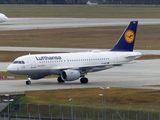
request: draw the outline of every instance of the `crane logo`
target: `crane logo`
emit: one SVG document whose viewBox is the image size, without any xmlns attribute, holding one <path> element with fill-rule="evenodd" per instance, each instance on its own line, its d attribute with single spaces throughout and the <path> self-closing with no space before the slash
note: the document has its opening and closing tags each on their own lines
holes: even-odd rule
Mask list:
<svg viewBox="0 0 160 120">
<path fill-rule="evenodd" d="M 131 30 L 127 30 L 124 36 L 127 43 L 132 43 L 134 41 L 135 35 L 134 37 L 134 32 Z"/>
</svg>

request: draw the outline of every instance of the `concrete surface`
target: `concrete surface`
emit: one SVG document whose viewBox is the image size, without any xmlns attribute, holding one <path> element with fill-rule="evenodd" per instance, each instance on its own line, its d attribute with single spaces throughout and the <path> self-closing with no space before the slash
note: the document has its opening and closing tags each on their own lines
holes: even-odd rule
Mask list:
<svg viewBox="0 0 160 120">
<path fill-rule="evenodd" d="M 37 29 L 46 29 L 63 28 L 68 28 L 85 27 L 89 27 L 106 26 L 119 26 L 128 25 L 130 21 L 139 21 L 139 25 L 159 25 L 160 23 L 160 19 L 148 19 L 132 18 L 128 19 L 122 18 L 8 18 L 10 19 L 6 22 L 0 24 L 0 31 L 15 30 L 20 30 Z"/>
<path fill-rule="evenodd" d="M 33 80 L 31 85 L 26 85 L 25 82 L 27 80 L 0 80 L 0 92 L 5 92 L 22 91 L 41 90 L 63 89 L 74 88 L 79 88 L 98 87 L 106 86 L 113 87 L 133 88 L 158 89 L 160 89 L 160 87 L 155 87 L 143 86 L 146 85 L 155 85 L 160 84 L 160 69 L 159 65 L 160 63 L 160 59 L 155 59 L 157 60 L 143 60 L 135 61 L 129 64 L 126 64 L 120 67 L 115 67 L 111 69 L 105 70 L 100 72 L 90 73 L 86 76 L 89 80 L 89 84 L 81 84 L 79 80 L 71 82 L 66 82 L 61 84 L 57 82 L 56 78 L 47 79 Z"/>
</svg>

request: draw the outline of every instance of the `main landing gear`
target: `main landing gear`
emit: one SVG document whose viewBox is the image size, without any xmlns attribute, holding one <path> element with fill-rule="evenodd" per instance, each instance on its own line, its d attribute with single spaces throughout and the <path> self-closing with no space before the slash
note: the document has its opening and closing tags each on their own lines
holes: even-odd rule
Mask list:
<svg viewBox="0 0 160 120">
<path fill-rule="evenodd" d="M 30 85 L 31 83 L 30 79 L 31 81 L 31 78 L 28 78 L 27 82 L 26 80 L 26 85 Z"/>
<path fill-rule="evenodd" d="M 58 77 L 57 80 L 59 83 L 63 83 L 64 81 L 64 79 L 63 81 L 61 77 Z"/>
<path fill-rule="evenodd" d="M 88 78 L 84 77 L 80 79 L 80 82 L 83 83 L 88 83 Z"/>
<path fill-rule="evenodd" d="M 80 80 L 81 83 L 88 83 L 88 78 L 84 77 L 83 76 Z M 61 79 L 63 78 L 59 77 L 58 76 L 57 81 L 60 83 L 64 83 L 65 81 Z"/>
</svg>

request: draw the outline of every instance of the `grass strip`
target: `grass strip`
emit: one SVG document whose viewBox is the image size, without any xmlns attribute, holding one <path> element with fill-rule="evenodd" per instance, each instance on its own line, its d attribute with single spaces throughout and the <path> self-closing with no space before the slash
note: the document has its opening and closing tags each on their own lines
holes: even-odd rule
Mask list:
<svg viewBox="0 0 160 120">
<path fill-rule="evenodd" d="M 116 43 L 126 26 L 109 26 L 105 27 L 99 27 L 79 28 L 69 28 L 38 30 L 27 30 L 7 31 L 2 31 L 0 32 L 1 42 L 1 46 L 8 46 L 29 47 L 43 47 L 64 48 L 82 48 L 103 49 L 111 49 Z M 138 29 L 136 38 L 135 49 L 159 50 L 160 48 L 160 42 L 159 37 L 160 25 L 141 25 L 137 27 L 139 28 Z"/>
<path fill-rule="evenodd" d="M 0 76 L 5 76 L 3 77 L 5 78 L 1 79 L 0 80 L 27 80 L 28 79 L 27 76 L 23 75 L 17 75 L 13 74 L 3 71 L 1 71 L 0 74 Z M 46 78 L 56 78 L 59 76 L 55 75 L 50 75 L 48 76 L 44 77 Z"/>
<path fill-rule="evenodd" d="M 70 104 L 68 100 L 72 97 L 75 105 L 97 105 L 97 106 L 101 105 L 101 100 L 102 100 L 99 94 L 104 94 L 104 90 L 102 90 L 99 88 L 78 88 L 74 89 L 73 88 L 69 89 L 52 90 L 32 91 L 27 91 L 25 92 L 26 96 L 22 97 L 21 97 L 16 101 L 20 101 L 23 102 L 23 101 L 31 103 L 50 104 Z M 158 90 L 141 89 L 123 88 L 109 88 L 111 89 L 107 89 L 106 93 L 105 93 L 107 97 L 106 104 L 109 105 L 120 105 L 125 107 L 129 105 L 136 105 L 144 107 L 153 108 L 159 108 L 160 106 L 160 91 Z"/>
<path fill-rule="evenodd" d="M 130 113 L 130 117 L 133 119 L 136 114 L 140 114 L 144 117 L 151 113 L 152 111 L 152 114 L 159 115 L 160 101 L 160 91 L 158 90 L 141 89 L 123 88 L 111 88 L 106 91 L 106 93 L 102 89 L 98 88 L 77 88 L 75 89 L 71 88 L 71 89 L 49 90 L 43 91 L 45 90 L 39 91 L 27 91 L 25 92 L 26 96 L 20 97 L 11 105 L 12 110 L 11 113 L 14 114 L 18 112 L 19 115 L 28 115 L 28 112 L 35 116 L 39 114 L 38 113 L 37 109 L 39 109 L 40 113 L 44 115 L 45 116 L 49 115 L 49 105 L 50 107 L 50 112 L 54 114 L 55 116 L 60 114 L 59 112 L 61 108 L 61 112 L 66 115 L 64 116 L 70 115 L 70 110 L 71 102 L 69 102 L 69 99 L 72 98 L 72 102 L 74 109 L 74 111 L 78 116 L 81 112 L 83 106 L 85 112 L 93 111 L 94 108 L 96 114 L 101 113 L 102 109 L 102 97 L 99 96 L 99 94 L 106 94 L 107 115 L 108 113 L 110 116 L 117 111 L 122 115 L 125 114 L 123 113 L 128 114 L 128 110 Z M 2 112 L 7 112 L 7 107 L 6 109 Z M 92 112 L 91 113 L 93 116 Z"/>
</svg>

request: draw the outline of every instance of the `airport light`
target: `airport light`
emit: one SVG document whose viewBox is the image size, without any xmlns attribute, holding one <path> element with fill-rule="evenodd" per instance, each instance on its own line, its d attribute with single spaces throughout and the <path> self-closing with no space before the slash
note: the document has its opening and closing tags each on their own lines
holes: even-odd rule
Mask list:
<svg viewBox="0 0 160 120">
<path fill-rule="evenodd" d="M 84 115 L 83 111 L 84 109 L 84 105 L 82 105 L 82 120 L 83 120 L 83 115 L 84 117 L 83 113 Z"/>
<path fill-rule="evenodd" d="M 71 98 L 70 96 L 69 100 L 71 107 L 71 120 L 73 120 L 73 94 L 72 87 L 70 92 Z"/>
<path fill-rule="evenodd" d="M 128 120 L 129 120 L 129 111 L 130 107 L 128 107 Z"/>
<path fill-rule="evenodd" d="M 29 110 L 29 104 L 31 103 L 27 103 L 27 115 L 29 112 L 28 108 Z"/>
<path fill-rule="evenodd" d="M 9 112 L 9 105 L 10 103 L 9 98 L 9 94 L 5 94 L 6 97 L 8 97 L 8 101 L 7 99 L 8 103 L 8 120 L 10 120 L 10 118 L 9 115 L 10 117 Z"/>
<path fill-rule="evenodd" d="M 139 118 L 141 120 L 141 113 L 142 107 L 140 107 L 140 112 L 139 115 L 140 113 Z"/>
<path fill-rule="evenodd" d="M 50 107 L 52 104 L 47 105 L 49 106 L 49 111 L 48 109 L 49 112 L 49 116 L 50 114 Z"/>
<path fill-rule="evenodd" d="M 153 112 L 154 108 L 153 107 L 151 115 L 151 119 L 153 119 Z"/>
<path fill-rule="evenodd" d="M 102 94 L 100 94 L 98 95 L 102 97 L 102 120 L 106 120 L 106 89 L 110 89 L 110 87 L 100 87 L 100 89 L 104 90 L 104 93 Z"/>
<path fill-rule="evenodd" d="M 73 120 L 73 99 L 71 98 L 70 97 L 69 102 L 71 102 L 71 120 Z"/>
<path fill-rule="evenodd" d="M 40 103 L 38 103 L 38 115 L 40 111 L 39 112 Z"/>
<path fill-rule="evenodd" d="M 99 94 L 100 97 L 102 97 L 102 104 L 101 102 L 102 108 L 102 120 L 103 120 L 103 110 L 104 112 L 103 107 L 103 102 L 104 104 L 103 99 L 103 94 Z"/>
<path fill-rule="evenodd" d="M 21 114 L 21 106 L 22 102 L 20 102 L 19 105 L 19 114 Z"/>
<path fill-rule="evenodd" d="M 62 114 L 62 104 L 60 104 L 60 118 Z"/>
</svg>

